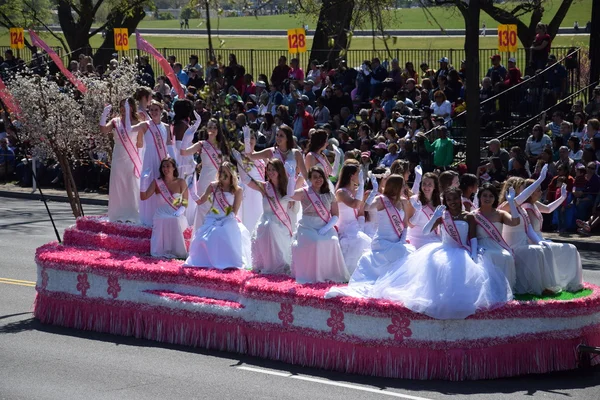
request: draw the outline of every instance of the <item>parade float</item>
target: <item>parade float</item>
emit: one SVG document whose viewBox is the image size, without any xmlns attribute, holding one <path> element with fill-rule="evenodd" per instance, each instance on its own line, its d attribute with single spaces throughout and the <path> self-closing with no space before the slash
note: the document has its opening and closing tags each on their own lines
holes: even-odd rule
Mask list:
<svg viewBox="0 0 600 400">
<path fill-rule="evenodd" d="M 600 288 L 590 284 L 568 300 L 512 301 L 494 310 L 482 311 L 464 320 L 436 320 L 409 310 L 397 303 L 371 299 L 341 298 L 325 299 L 324 294 L 332 284 L 298 284 L 288 276 L 260 275 L 244 270 L 187 269 L 182 267 L 183 261 L 154 258 L 150 256 L 151 229 L 128 224 L 110 223 L 99 217 L 82 217 L 64 233 L 64 243 L 48 243 L 37 250 L 37 295 L 34 308 L 35 317 L 44 323 L 72 328 L 147 339 L 162 342 L 245 354 L 299 365 L 357 374 L 395 378 L 460 380 L 487 379 L 574 369 L 579 362 L 577 349 L 579 345 L 600 346 Z M 191 232 L 188 228 L 184 236 L 189 243 Z"/>
</svg>

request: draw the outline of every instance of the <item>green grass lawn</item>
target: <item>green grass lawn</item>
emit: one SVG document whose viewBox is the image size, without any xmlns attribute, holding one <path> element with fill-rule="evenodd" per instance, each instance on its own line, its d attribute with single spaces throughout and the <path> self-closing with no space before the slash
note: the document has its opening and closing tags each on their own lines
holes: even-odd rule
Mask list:
<svg viewBox="0 0 600 400">
<path fill-rule="evenodd" d="M 556 295 L 551 296 L 547 296 L 525 295 L 514 295 L 515 300 L 523 301 L 556 300 L 562 300 L 562 301 L 575 299 L 588 296 L 592 294 L 592 290 L 588 289 L 584 289 L 577 292 L 568 292 L 564 291 Z"/>
<path fill-rule="evenodd" d="M 308 24 L 310 29 L 314 29 L 316 25 L 316 19 L 301 15 L 283 15 L 252 17 L 237 17 L 219 18 L 218 22 L 221 29 L 288 29 L 300 27 L 304 24 Z M 426 29 L 437 28 L 435 22 L 425 15 L 422 9 L 418 8 L 400 9 L 391 11 L 389 29 Z M 562 26 L 569 27 L 577 20 L 582 27 L 590 19 L 592 0 L 575 0 L 563 21 Z M 457 29 L 464 28 L 464 22 L 462 16 L 454 8 L 442 7 L 431 7 L 431 12 L 437 21 L 446 29 Z M 179 20 L 160 21 L 156 20 L 145 20 L 140 23 L 140 27 L 147 28 L 180 28 Z M 560 4 L 560 0 L 551 0 L 546 2 L 546 17 L 542 22 L 549 22 L 556 12 Z M 481 21 L 486 23 L 488 28 L 495 28 L 499 24 L 486 14 L 482 12 Z M 192 19 L 190 23 L 190 28 L 205 29 L 204 19 Z M 527 14 L 520 18 L 528 22 L 531 15 Z M 217 27 L 217 19 L 211 20 L 213 29 Z M 514 3 L 507 3 L 506 8 L 512 8 Z"/>
</svg>

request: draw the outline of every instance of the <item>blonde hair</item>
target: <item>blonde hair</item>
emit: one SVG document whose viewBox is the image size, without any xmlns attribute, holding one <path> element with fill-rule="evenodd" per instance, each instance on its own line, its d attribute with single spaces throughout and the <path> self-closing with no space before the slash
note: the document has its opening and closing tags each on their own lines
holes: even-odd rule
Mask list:
<svg viewBox="0 0 600 400">
<path fill-rule="evenodd" d="M 219 179 L 221 174 L 221 173 L 224 168 L 227 169 L 230 174 L 230 186 L 231 186 L 229 191 L 230 193 L 234 193 L 239 189 L 237 172 L 233 164 L 227 161 L 224 161 L 220 166 L 218 172 L 218 177 Z M 220 179 L 219 180 L 219 186 L 220 184 Z"/>
<path fill-rule="evenodd" d="M 501 202 L 506 200 L 506 195 L 508 192 L 510 188 L 514 188 L 515 192 L 518 192 L 518 189 L 522 187 L 525 183 L 525 179 L 518 177 L 509 177 L 505 182 L 503 186 L 502 190 L 500 194 L 500 200 Z"/>
</svg>

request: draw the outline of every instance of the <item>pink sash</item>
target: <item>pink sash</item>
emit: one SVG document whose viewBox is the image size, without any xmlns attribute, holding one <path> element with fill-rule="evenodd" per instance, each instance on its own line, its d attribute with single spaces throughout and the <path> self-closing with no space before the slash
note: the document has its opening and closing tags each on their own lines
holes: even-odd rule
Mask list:
<svg viewBox="0 0 600 400">
<path fill-rule="evenodd" d="M 470 247 L 462 242 L 461 238 L 451 214 L 447 211 L 445 211 L 442 218 L 443 225 L 446 231 L 451 238 L 461 247 L 470 252 Z"/>
<path fill-rule="evenodd" d="M 266 174 L 265 176 L 266 170 L 266 163 L 262 160 L 256 160 L 255 159 L 254 164 L 258 171 L 261 179 L 265 179 L 266 181 Z"/>
<path fill-rule="evenodd" d="M 463 209 L 465 209 L 464 207 L 464 203 L 466 203 L 470 205 L 472 209 L 473 207 L 474 209 L 474 205 L 473 202 L 469 199 L 465 197 L 461 197 L 461 203 L 463 203 Z"/>
<path fill-rule="evenodd" d="M 162 179 L 156 179 L 155 181 L 161 195 L 166 202 L 176 211 L 179 208 L 174 204 L 176 200 L 174 196 L 172 196 L 172 195 L 165 183 Z"/>
<path fill-rule="evenodd" d="M 319 216 L 324 222 L 328 223 L 331 217 L 330 212 L 326 209 L 319 196 L 314 192 L 312 188 L 304 189 L 304 190 L 308 198 L 311 202 L 315 210 Z"/>
<path fill-rule="evenodd" d="M 140 177 L 142 162 L 136 146 L 133 143 L 130 137 L 128 136 L 124 126 L 123 127 L 123 122 L 119 117 L 119 122 L 115 123 L 113 119 L 113 125 L 118 135 L 116 135 L 123 146 L 129 157 L 133 165 L 133 172 L 136 178 Z"/>
<path fill-rule="evenodd" d="M 434 210 L 429 204 L 427 204 L 421 208 L 421 210 L 427 218 L 429 220 L 432 218 Z M 436 227 L 433 231 L 437 234 L 439 234 L 439 229 Z"/>
<path fill-rule="evenodd" d="M 310 154 L 323 166 L 326 176 L 330 176 L 332 171 L 332 168 L 330 164 L 327 159 L 323 157 L 319 154 L 315 152 L 311 152 Z"/>
<path fill-rule="evenodd" d="M 345 191 L 348 195 L 354 199 L 355 199 L 355 197 L 351 192 L 351 191 L 345 188 L 341 188 L 340 190 Z M 356 219 L 358 219 L 358 211 L 357 209 L 353 209 L 354 214 Z"/>
<path fill-rule="evenodd" d="M 155 146 L 159 159 L 162 160 L 167 157 L 167 151 L 159 128 L 152 120 L 148 120 L 148 127 L 153 138 Z"/>
<path fill-rule="evenodd" d="M 214 166 L 218 171 L 219 167 L 219 166 L 221 162 L 221 157 L 217 151 L 211 143 L 207 141 L 202 141 L 203 149 L 206 152 Z"/>
<path fill-rule="evenodd" d="M 213 188 L 214 199 L 221 209 L 226 217 L 228 214 L 227 209 L 230 208 L 230 214 L 233 214 L 237 221 L 240 222 L 240 220 L 237 216 L 233 211 L 233 207 L 227 200 L 224 195 L 223 191 L 218 185 L 214 185 Z"/>
<path fill-rule="evenodd" d="M 274 158 L 277 158 L 285 164 L 286 161 L 285 158 L 279 148 L 274 148 L 272 152 Z"/>
<path fill-rule="evenodd" d="M 401 235 L 404 229 L 404 225 L 398 209 L 397 209 L 385 195 L 381 195 L 381 199 L 387 214 L 392 225 L 395 231 L 399 238 L 401 238 Z"/>
<path fill-rule="evenodd" d="M 475 212 L 474 215 L 476 221 L 488 235 L 498 243 L 503 249 L 507 250 L 510 254 L 514 254 L 512 250 L 496 227 L 489 219 L 479 212 Z"/>
<path fill-rule="evenodd" d="M 527 214 L 526 210 L 531 210 L 534 214 L 536 218 L 540 223 L 540 228 L 542 225 L 543 221 L 543 217 L 537 207 L 530 203 L 523 203 L 521 206 L 524 211 L 525 209 L 525 213 Z"/>
<path fill-rule="evenodd" d="M 267 182 L 265 187 L 266 191 L 267 199 L 272 210 L 274 214 L 280 221 L 288 230 L 290 237 L 294 234 L 291 226 L 291 221 L 290 217 L 286 211 L 282 206 L 280 202 L 279 198 L 273 186 L 270 182 Z"/>
</svg>

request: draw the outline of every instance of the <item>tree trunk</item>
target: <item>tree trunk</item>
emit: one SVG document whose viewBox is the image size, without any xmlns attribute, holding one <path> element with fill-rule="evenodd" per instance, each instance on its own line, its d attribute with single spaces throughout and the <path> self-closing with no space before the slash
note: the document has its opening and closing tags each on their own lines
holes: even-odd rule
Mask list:
<svg viewBox="0 0 600 400">
<path fill-rule="evenodd" d="M 466 154 L 466 161 L 469 172 L 475 174 L 480 163 L 481 133 L 479 88 L 479 31 L 480 9 L 479 0 L 471 0 L 468 6 L 461 3 L 458 7 L 464 17 L 465 23 L 465 53 L 467 69 L 466 70 L 466 103 L 467 107 L 466 120 L 467 143 Z"/>
<path fill-rule="evenodd" d="M 94 20 L 93 9 L 91 0 L 81 0 L 79 4 L 81 8 L 78 20 L 76 21 L 73 15 L 72 3 L 68 0 L 58 0 L 57 5 L 58 19 L 65 38 L 70 49 L 65 49 L 66 52 L 72 52 L 69 56 L 70 60 L 77 59 L 80 54 L 92 55 L 88 33 Z"/>
<path fill-rule="evenodd" d="M 331 68 L 336 66 L 336 62 L 341 50 L 346 49 L 348 42 L 347 34 L 350 29 L 350 25 L 354 8 L 354 0 L 323 0 L 311 48 L 310 59 L 316 59 L 320 62 L 328 61 Z M 329 39 L 334 38 L 335 44 L 333 48 L 329 48 Z"/>
</svg>

